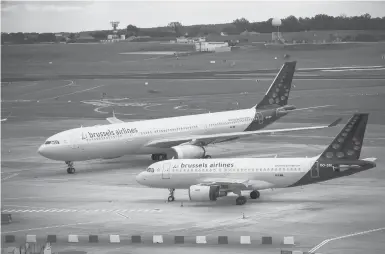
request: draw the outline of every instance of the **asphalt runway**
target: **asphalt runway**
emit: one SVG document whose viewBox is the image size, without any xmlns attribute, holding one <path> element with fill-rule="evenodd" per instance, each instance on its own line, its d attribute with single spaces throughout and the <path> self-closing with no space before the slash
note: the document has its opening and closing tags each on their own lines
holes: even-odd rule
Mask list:
<svg viewBox="0 0 385 254">
<path fill-rule="evenodd" d="M 2 112 L 13 112 L 7 121 L 1 123 L 2 145 L 1 157 L 2 211 L 12 213 L 12 224 L 2 225 L 2 235 L 15 234 L 20 243 L 27 234 L 37 234 L 40 244 L 48 234 L 57 234 L 61 240 L 53 247 L 53 251 L 82 250 L 92 253 L 120 253 L 124 250 L 134 253 L 146 253 L 153 251 L 160 253 L 195 252 L 201 249 L 206 252 L 236 253 L 280 253 L 280 249 L 310 250 L 326 240 L 331 240 L 316 250 L 321 253 L 378 253 L 385 248 L 383 241 L 384 231 L 378 230 L 370 233 L 332 240 L 337 237 L 385 227 L 383 218 L 385 182 L 384 162 L 385 130 L 383 103 L 385 94 L 383 72 L 375 79 L 367 79 L 366 70 L 355 74 L 361 79 L 351 79 L 350 72 L 331 74 L 320 79 L 321 72 L 311 73 L 317 76 L 295 79 L 289 102 L 299 108 L 326 105 L 331 107 L 294 112 L 272 125 L 270 129 L 327 124 L 342 116 L 344 121 L 335 128 L 284 135 L 262 136 L 219 145 L 207 149 L 215 157 L 272 157 L 313 156 L 319 154 L 328 145 L 354 112 L 370 112 L 369 121 L 364 142 L 362 157 L 378 157 L 377 167 L 353 176 L 314 185 L 287 189 L 262 191 L 260 200 L 249 200 L 245 206 L 235 206 L 235 196 L 231 196 L 214 203 L 198 203 L 188 201 L 187 191 L 176 191 L 176 203 L 166 203 L 168 191 L 146 188 L 135 183 L 135 175 L 144 170 L 152 163 L 149 156 L 127 156 L 117 159 L 76 163 L 77 174 L 67 175 L 65 163 L 46 160 L 35 152 L 48 136 L 69 128 L 105 123 L 105 117 L 111 116 L 112 108 L 123 121 L 219 111 L 253 106 L 259 101 L 270 84 L 273 76 L 247 76 L 240 80 L 240 73 L 231 79 L 210 79 L 197 75 L 194 80 L 184 77 L 165 79 L 85 79 L 22 81 L 2 86 Z M 65 243 L 66 234 L 95 234 L 106 237 L 110 234 L 143 235 L 147 244 L 154 234 L 188 236 L 186 247 L 176 247 L 172 244 L 156 245 L 151 244 L 118 246 L 103 244 L 94 245 Z M 273 236 L 273 245 L 267 247 L 258 243 L 240 246 L 234 242 L 242 235 L 251 235 L 253 240 L 264 236 Z M 210 244 L 196 247 L 192 242 L 195 235 L 206 235 Z M 284 236 L 295 236 L 296 248 L 283 247 L 281 243 Z M 213 244 L 219 235 L 230 236 L 230 244 L 224 247 Z"/>
</svg>

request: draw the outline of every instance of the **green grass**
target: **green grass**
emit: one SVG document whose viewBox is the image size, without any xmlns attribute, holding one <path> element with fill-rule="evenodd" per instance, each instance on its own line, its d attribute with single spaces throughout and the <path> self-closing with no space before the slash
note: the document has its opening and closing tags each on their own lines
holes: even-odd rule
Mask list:
<svg viewBox="0 0 385 254">
<path fill-rule="evenodd" d="M 318 31 L 298 32 L 289 32 L 287 33 L 283 32 L 282 35 L 284 39 L 290 41 L 294 40 L 299 41 L 305 40 L 306 41 L 313 42 L 313 40 L 320 41 L 327 40 L 325 41 L 330 41 L 330 35 L 337 35 L 341 38 L 344 38 L 349 35 L 353 37 L 359 34 L 365 34 L 377 36 L 381 36 L 385 39 L 385 31 L 376 31 L 354 30 L 330 30 L 322 31 Z M 262 42 L 271 41 L 272 37 L 271 33 L 261 33 L 261 34 L 254 36 L 228 35 L 230 36 L 211 35 L 206 38 L 210 41 L 238 40 L 243 41 L 244 39 L 248 39 L 248 42 Z"/>
<path fill-rule="evenodd" d="M 381 57 L 385 52 L 384 43 L 343 44 L 321 45 L 317 46 L 303 45 L 281 49 L 267 49 L 261 44 L 245 49 L 239 49 L 231 52 L 195 54 L 187 56 L 181 56 L 177 61 L 176 57 L 155 55 L 124 55 L 119 53 L 139 51 L 182 51 L 191 50 L 192 45 L 165 44 L 155 43 L 127 43 L 105 44 L 68 44 L 36 45 L 2 46 L 2 79 L 7 77 L 71 75 L 90 75 L 94 74 L 103 75 L 125 74 L 137 72 L 171 72 L 204 71 L 250 70 L 259 69 L 278 69 L 285 60 L 282 55 L 291 54 L 290 60 L 298 60 L 298 68 L 362 65 L 384 65 L 385 61 Z M 211 64 L 210 60 L 215 60 L 216 64 Z M 274 60 L 275 56 L 279 59 Z"/>
</svg>

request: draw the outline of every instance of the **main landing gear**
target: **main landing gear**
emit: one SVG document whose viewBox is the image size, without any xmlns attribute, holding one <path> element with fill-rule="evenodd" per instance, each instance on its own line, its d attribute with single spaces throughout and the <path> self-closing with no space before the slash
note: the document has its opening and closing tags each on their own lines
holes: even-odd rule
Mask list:
<svg viewBox="0 0 385 254">
<path fill-rule="evenodd" d="M 167 159 L 167 154 L 152 154 L 151 159 L 155 161 L 162 161 Z"/>
<path fill-rule="evenodd" d="M 151 157 L 152 160 L 156 161 L 160 161 L 167 160 L 167 154 L 152 154 Z M 209 155 L 207 155 L 203 156 L 204 159 L 208 159 L 213 158 Z"/>
<path fill-rule="evenodd" d="M 243 196 L 239 196 L 236 200 L 236 205 L 243 205 L 247 202 L 247 198 Z"/>
<path fill-rule="evenodd" d="M 175 199 L 174 195 L 175 189 L 169 189 L 170 193 L 170 196 L 168 198 L 168 202 L 173 202 Z"/>
<path fill-rule="evenodd" d="M 75 169 L 73 166 L 73 162 L 69 161 L 64 162 L 66 163 L 68 167 L 67 169 L 67 173 L 70 174 L 74 174 L 76 170 Z"/>
<path fill-rule="evenodd" d="M 236 200 L 236 205 L 243 205 L 247 202 L 247 198 L 243 196 L 239 196 Z M 250 198 L 252 199 L 256 199 L 260 197 L 260 192 L 258 191 L 252 191 L 250 194 Z"/>
</svg>

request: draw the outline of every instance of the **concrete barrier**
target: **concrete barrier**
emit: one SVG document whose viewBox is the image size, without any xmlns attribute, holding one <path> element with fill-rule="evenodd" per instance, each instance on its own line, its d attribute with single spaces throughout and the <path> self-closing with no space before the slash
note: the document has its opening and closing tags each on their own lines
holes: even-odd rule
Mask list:
<svg viewBox="0 0 385 254">
<path fill-rule="evenodd" d="M 267 236 L 263 236 L 262 239 L 262 244 L 272 244 L 272 237 Z"/>
<path fill-rule="evenodd" d="M 48 235 L 47 238 L 47 242 L 52 243 L 56 243 L 57 239 L 56 235 Z"/>
<path fill-rule="evenodd" d="M 73 243 L 78 243 L 79 241 L 78 235 L 68 235 L 68 242 Z"/>
<path fill-rule="evenodd" d="M 118 235 L 110 235 L 110 243 L 120 243 L 120 236 Z"/>
<path fill-rule="evenodd" d="M 218 244 L 228 244 L 228 237 L 226 236 L 218 236 Z"/>
<path fill-rule="evenodd" d="M 196 243 L 199 244 L 206 244 L 207 243 L 206 238 L 206 236 L 196 236 Z"/>
<path fill-rule="evenodd" d="M 46 240 L 41 240 L 49 243 L 57 243 L 60 236 L 61 241 L 65 241 L 65 237 L 69 243 L 100 243 L 102 239 L 106 239 L 106 242 L 113 243 L 127 243 L 130 236 L 126 235 L 69 235 L 63 236 L 51 235 L 47 235 Z M 251 236 L 235 236 L 218 236 L 217 239 L 216 244 L 229 244 L 229 242 L 234 243 L 238 242 L 238 244 L 251 244 L 260 243 L 268 245 L 273 245 L 273 238 L 270 236 L 262 236 L 261 242 L 258 238 L 253 238 L 253 241 L 251 240 Z M 44 236 L 26 235 L 22 242 L 31 243 L 36 243 L 40 239 L 44 239 Z M 186 238 L 191 236 L 166 236 L 174 239 L 174 244 L 185 244 Z M 281 242 L 285 245 L 295 245 L 294 236 L 284 236 Z M 6 243 L 12 243 L 16 242 L 16 235 L 5 235 L 2 241 Z M 164 235 L 152 235 L 152 243 L 164 243 Z M 207 244 L 207 236 L 195 236 L 195 244 Z M 139 235 L 131 235 L 131 243 L 143 243 L 143 236 Z M 209 242 L 215 244 L 215 240 L 211 241 Z M 146 239 L 145 243 L 149 243 Z"/>
<path fill-rule="evenodd" d="M 89 243 L 98 243 L 99 242 L 98 235 L 89 235 Z"/>
<path fill-rule="evenodd" d="M 12 218 L 11 214 L 1 214 L 1 224 L 10 224 L 12 222 Z"/>
<path fill-rule="evenodd" d="M 154 235 L 153 238 L 153 243 L 163 243 L 163 236 L 161 235 Z"/>
<path fill-rule="evenodd" d="M 130 237 L 132 238 L 131 239 L 132 243 L 141 243 L 142 241 L 141 240 L 141 236 L 135 235 Z"/>
<path fill-rule="evenodd" d="M 36 235 L 26 235 L 26 242 L 29 243 L 36 243 Z"/>
<path fill-rule="evenodd" d="M 292 245 L 296 244 L 294 242 L 294 237 L 292 236 L 286 236 L 288 237 L 284 237 L 284 239 L 283 244 L 288 245 Z"/>
<path fill-rule="evenodd" d="M 251 244 L 251 240 L 250 236 L 241 236 L 240 239 L 240 244 Z"/>
<path fill-rule="evenodd" d="M 15 236 L 13 235 L 5 235 L 5 242 L 7 243 L 11 243 L 15 242 Z"/>
<path fill-rule="evenodd" d="M 175 244 L 183 244 L 184 242 L 184 236 L 175 236 L 174 241 Z"/>
</svg>

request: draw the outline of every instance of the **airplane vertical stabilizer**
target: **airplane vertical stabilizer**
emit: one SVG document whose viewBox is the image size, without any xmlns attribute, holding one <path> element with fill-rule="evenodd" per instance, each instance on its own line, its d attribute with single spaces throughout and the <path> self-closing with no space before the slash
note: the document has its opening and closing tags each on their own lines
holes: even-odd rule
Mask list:
<svg viewBox="0 0 385 254">
<path fill-rule="evenodd" d="M 361 114 L 355 114 L 350 118 L 348 122 L 338 135 L 337 135 L 333 141 L 321 155 L 319 159 L 332 160 L 358 160 L 360 156 L 364 138 L 366 127 L 368 120 L 368 113 L 363 113 Z"/>
<path fill-rule="evenodd" d="M 281 107 L 287 105 L 289 94 L 291 89 L 293 76 L 295 71 L 296 61 L 286 62 L 281 68 L 261 102 L 260 102 L 254 107 L 257 109 L 272 108 L 276 108 Z"/>
</svg>

